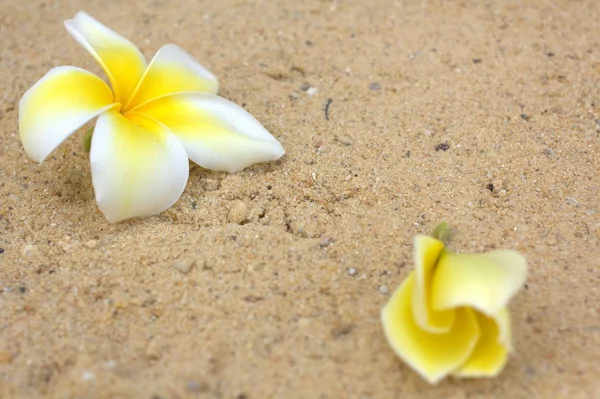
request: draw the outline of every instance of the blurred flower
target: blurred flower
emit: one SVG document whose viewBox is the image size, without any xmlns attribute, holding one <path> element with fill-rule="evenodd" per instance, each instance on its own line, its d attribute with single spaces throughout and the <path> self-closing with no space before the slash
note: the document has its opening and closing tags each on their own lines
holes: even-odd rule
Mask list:
<svg viewBox="0 0 600 399">
<path fill-rule="evenodd" d="M 216 95 L 219 85 L 217 79 L 180 47 L 170 44 L 161 48 L 149 64 L 135 45 L 83 12 L 79 12 L 74 18 L 65 22 L 66 29 L 101 65 L 108 77 L 110 87 L 96 75 L 77 67 L 63 66 L 54 68 L 25 93 L 19 104 L 19 126 L 22 143 L 29 156 L 40 163 L 65 139 L 94 118 L 98 117 L 91 139 L 90 158 L 93 185 L 98 206 L 108 220 L 112 222 L 159 213 L 173 205 L 183 192 L 189 173 L 188 158 L 205 168 L 233 173 L 254 163 L 275 160 L 285 154 L 282 146 L 264 127 L 242 108 Z M 90 133 L 85 138 L 89 149 Z"/>
<path fill-rule="evenodd" d="M 526 278 L 526 262 L 523 256 L 512 250 L 499 250 L 481 254 L 459 254 L 449 251 L 441 240 L 428 236 L 416 236 L 415 241 L 415 268 L 397 290 L 383 309 L 381 314 L 384 331 L 389 343 L 399 357 L 431 384 L 436 383 L 448 375 L 463 377 L 493 377 L 501 372 L 512 349 L 510 319 L 507 303 L 522 287 Z M 438 230 L 438 237 L 447 236 L 447 229 Z"/>
</svg>

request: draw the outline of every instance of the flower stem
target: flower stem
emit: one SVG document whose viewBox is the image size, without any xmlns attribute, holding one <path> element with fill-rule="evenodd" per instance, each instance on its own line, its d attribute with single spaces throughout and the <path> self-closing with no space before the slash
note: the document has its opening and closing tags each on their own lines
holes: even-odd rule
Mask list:
<svg viewBox="0 0 600 399">
<path fill-rule="evenodd" d="M 441 241 L 445 244 L 449 241 L 451 233 L 451 229 L 448 223 L 446 222 L 441 222 L 441 223 L 437 225 L 434 229 L 431 234 L 431 236 Z"/>
</svg>

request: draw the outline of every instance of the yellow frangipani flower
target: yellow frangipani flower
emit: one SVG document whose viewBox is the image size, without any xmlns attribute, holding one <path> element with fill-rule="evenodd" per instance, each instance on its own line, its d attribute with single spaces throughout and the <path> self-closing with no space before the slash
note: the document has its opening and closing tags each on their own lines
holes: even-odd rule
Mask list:
<svg viewBox="0 0 600 399">
<path fill-rule="evenodd" d="M 162 46 L 149 64 L 135 45 L 83 12 L 79 12 L 73 19 L 65 21 L 65 28 L 101 65 L 108 77 L 111 87 L 94 74 L 76 67 L 64 66 L 54 68 L 24 94 L 19 105 L 19 126 L 22 143 L 29 156 L 40 163 L 65 139 L 92 119 L 98 118 L 93 134 L 90 153 L 92 181 L 98 206 L 110 222 L 160 213 L 175 203 L 183 192 L 189 173 L 188 158 L 204 168 L 234 173 L 254 163 L 275 160 L 285 154 L 281 144 L 255 119 L 242 108 L 216 95 L 219 87 L 217 79 L 181 48 L 172 44 Z"/>
<path fill-rule="evenodd" d="M 385 334 L 389 343 L 399 357 L 431 384 L 436 383 L 448 375 L 463 377 L 493 377 L 501 372 L 512 349 L 510 320 L 507 303 L 525 283 L 527 269 L 525 258 L 514 250 L 498 250 L 483 254 L 457 254 L 446 249 L 443 242 L 430 236 L 416 236 L 415 241 L 415 268 L 396 291 L 382 310 L 381 317 Z"/>
</svg>

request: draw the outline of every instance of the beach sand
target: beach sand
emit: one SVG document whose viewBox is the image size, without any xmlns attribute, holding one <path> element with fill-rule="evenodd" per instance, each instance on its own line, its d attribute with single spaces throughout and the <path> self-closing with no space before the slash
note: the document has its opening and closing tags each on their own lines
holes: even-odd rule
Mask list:
<svg viewBox="0 0 600 399">
<path fill-rule="evenodd" d="M 0 11 L 0 369 L 1 398 L 230 398 L 234 399 L 299 398 L 600 398 L 600 21 L 599 1 L 371 1 L 160 1 L 40 1 L 2 0 Z M 163 44 L 175 43 L 186 49 L 221 80 L 221 95 L 243 106 L 282 142 L 287 152 L 281 161 L 253 166 L 232 176 L 192 166 L 186 190 L 174 206 L 158 216 L 109 225 L 95 204 L 88 155 L 82 151 L 82 131 L 72 136 L 39 165 L 24 153 L 18 134 L 18 101 L 24 92 L 54 66 L 74 64 L 104 76 L 98 65 L 65 31 L 62 23 L 81 9 L 136 43 L 149 60 Z M 448 380 L 431 387 L 397 358 L 384 339 L 379 311 L 412 268 L 412 243 L 416 234 L 428 233 L 442 220 L 455 226 L 452 249 L 477 252 L 501 248 L 518 250 L 528 259 L 528 284 L 511 302 L 515 353 L 498 379 Z M 229 210 L 237 199 L 248 207 L 243 224 L 229 222 Z"/>
</svg>

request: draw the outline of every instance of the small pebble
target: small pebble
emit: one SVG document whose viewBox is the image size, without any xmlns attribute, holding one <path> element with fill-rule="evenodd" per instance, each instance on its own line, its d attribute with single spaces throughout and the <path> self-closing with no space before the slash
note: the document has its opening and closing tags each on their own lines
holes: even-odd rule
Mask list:
<svg viewBox="0 0 600 399">
<path fill-rule="evenodd" d="M 195 264 L 195 262 L 193 259 L 189 259 L 179 260 L 179 259 L 174 262 L 173 266 L 182 273 L 184 274 L 188 274 L 191 270 Z"/>
<path fill-rule="evenodd" d="M 350 276 L 353 276 L 357 274 L 357 270 L 354 268 L 350 268 L 347 270 L 347 274 Z"/>
<path fill-rule="evenodd" d="M 350 146 L 354 143 L 353 142 L 351 138 L 346 136 L 341 136 L 343 137 L 339 137 L 338 141 L 343 145 L 346 146 Z"/>
<path fill-rule="evenodd" d="M 206 389 L 200 382 L 192 380 L 193 381 L 188 381 L 186 385 L 186 389 L 190 392 L 198 393 Z"/>
<path fill-rule="evenodd" d="M 369 89 L 372 91 L 377 91 L 381 90 L 381 85 L 379 83 L 375 82 L 374 82 L 369 85 Z"/>
<path fill-rule="evenodd" d="M 381 285 L 379 288 L 379 292 L 383 294 L 386 294 L 388 291 L 388 287 L 385 285 Z"/>
<path fill-rule="evenodd" d="M 95 240 L 90 240 L 85 243 L 85 244 L 87 248 L 92 249 L 96 248 L 97 246 L 97 241 Z"/>
<path fill-rule="evenodd" d="M 554 150 L 550 148 L 547 148 L 543 150 L 543 153 L 548 156 L 550 157 L 554 155 L 555 153 L 555 151 Z"/>
<path fill-rule="evenodd" d="M 152 360 L 156 360 L 160 358 L 161 356 L 161 351 L 159 347 L 155 341 L 151 340 L 148 344 L 146 348 L 146 355 L 148 359 Z"/>
<path fill-rule="evenodd" d="M 116 368 L 118 364 L 116 360 L 112 359 L 110 360 L 109 360 L 104 363 L 104 367 L 107 369 L 112 370 Z"/>
<path fill-rule="evenodd" d="M 82 380 L 87 382 L 92 380 L 95 379 L 96 375 L 92 372 L 87 371 L 82 373 L 81 378 Z"/>
<path fill-rule="evenodd" d="M 306 91 L 309 96 L 311 96 L 315 95 L 318 91 L 318 89 L 314 87 L 311 87 L 306 90 Z"/>
<path fill-rule="evenodd" d="M 323 237 L 320 242 L 319 245 L 321 248 L 325 248 L 329 246 L 332 242 L 332 239 L 328 237 Z"/>
<path fill-rule="evenodd" d="M 28 256 L 33 254 L 37 252 L 37 248 L 35 245 L 31 244 L 26 244 L 22 249 L 22 251 L 23 255 L 27 255 Z"/>
<path fill-rule="evenodd" d="M 578 203 L 574 198 L 570 197 L 566 197 L 566 200 L 567 204 L 575 206 L 578 206 Z"/>
<path fill-rule="evenodd" d="M 251 303 L 255 303 L 264 300 L 264 297 L 251 295 L 247 295 L 249 296 L 244 297 L 244 300 Z"/>
<path fill-rule="evenodd" d="M 447 151 L 450 147 L 448 143 L 446 142 L 438 144 L 435 147 L 435 151 Z"/>
<path fill-rule="evenodd" d="M 231 223 L 241 224 L 245 221 L 248 213 L 248 208 L 245 203 L 240 200 L 234 200 L 231 204 L 230 211 L 228 215 L 228 218 Z"/>
</svg>

